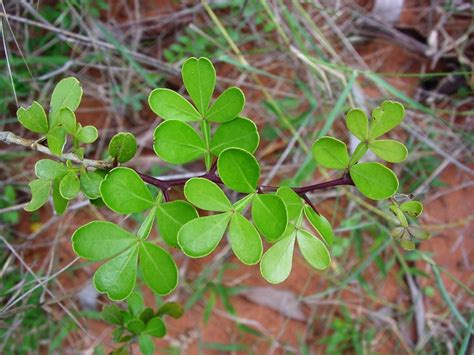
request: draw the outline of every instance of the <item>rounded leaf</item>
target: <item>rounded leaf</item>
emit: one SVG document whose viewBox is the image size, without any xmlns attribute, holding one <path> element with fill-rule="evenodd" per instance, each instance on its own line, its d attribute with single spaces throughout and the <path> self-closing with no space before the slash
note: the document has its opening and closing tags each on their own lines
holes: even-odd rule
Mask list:
<svg viewBox="0 0 474 355">
<path fill-rule="evenodd" d="M 81 143 L 90 144 L 88 143 L 93 143 L 98 137 L 98 132 L 97 128 L 91 125 L 87 125 L 89 126 L 82 127 L 78 129 L 75 136 Z"/>
<path fill-rule="evenodd" d="M 405 145 L 395 140 L 374 140 L 369 143 L 369 147 L 373 153 L 381 159 L 393 163 L 398 163 L 404 161 L 407 157 L 408 151 Z"/>
<path fill-rule="evenodd" d="M 324 136 L 315 141 L 312 148 L 313 155 L 315 159 L 318 163 L 324 167 L 334 169 L 344 169 L 348 167 L 349 162 L 349 158 L 347 148 L 345 143 L 335 138 L 327 136 Z"/>
<path fill-rule="evenodd" d="M 331 259 L 329 252 L 326 247 L 324 243 L 307 231 L 303 230 L 297 230 L 297 236 L 298 244 L 301 252 L 305 260 L 314 268 L 318 270 L 324 270 L 330 265 Z"/>
<path fill-rule="evenodd" d="M 290 188 L 285 186 L 286 187 L 281 187 L 277 190 L 276 195 L 281 198 L 285 205 L 287 210 L 288 216 L 288 220 L 291 221 L 296 220 L 300 216 L 304 206 L 302 198 Z"/>
<path fill-rule="evenodd" d="M 241 112 L 245 104 L 245 98 L 244 94 L 241 89 L 236 87 L 232 87 L 225 90 L 217 99 L 206 114 L 205 117 L 208 121 L 215 122 L 225 122 L 230 121 L 237 117 Z"/>
<path fill-rule="evenodd" d="M 239 117 L 231 121 L 224 123 L 218 127 L 213 136 L 210 145 L 211 153 L 217 156 L 224 150 L 228 148 L 241 148 L 253 154 L 258 147 L 260 138 L 255 123 L 247 118 Z"/>
<path fill-rule="evenodd" d="M 139 241 L 135 236 L 114 223 L 103 221 L 93 221 L 78 228 L 74 233 L 72 237 L 72 247 L 75 253 L 84 259 L 96 261 L 111 258 L 121 253 Z"/>
<path fill-rule="evenodd" d="M 397 191 L 399 183 L 397 178 L 393 171 L 379 163 L 373 162 L 369 162 L 365 163 L 360 163 L 355 165 L 350 168 L 350 175 L 355 185 L 359 190 L 363 194 L 367 197 L 374 200 L 382 200 L 390 197 Z"/>
<path fill-rule="evenodd" d="M 193 206 L 187 202 L 179 200 L 175 201 L 164 203 L 157 206 L 157 221 L 158 231 L 168 245 L 178 248 L 177 236 L 179 231 L 182 226 L 191 220 L 199 217 L 197 212 Z"/>
<path fill-rule="evenodd" d="M 140 248 L 140 269 L 145 283 L 156 293 L 160 295 L 166 295 L 172 292 L 176 287 L 178 283 L 178 270 L 174 260 L 168 252 L 162 248 L 149 242 L 142 242 Z"/>
<path fill-rule="evenodd" d="M 238 192 L 245 193 L 251 193 L 256 191 L 257 186 L 260 173 L 260 167 L 254 156 L 245 150 L 237 148 L 230 148 L 223 151 L 219 156 L 217 165 L 219 176 L 226 186 Z"/>
<path fill-rule="evenodd" d="M 76 197 L 80 190 L 80 182 L 76 172 L 72 171 L 69 171 L 68 173 L 64 175 L 65 176 L 61 178 L 59 186 L 59 190 L 61 195 L 64 199 L 70 200 Z"/>
<path fill-rule="evenodd" d="M 144 333 L 155 337 L 160 338 L 164 337 L 166 334 L 166 328 L 164 323 L 160 317 L 155 317 L 151 319 L 150 319 L 145 328 L 143 332 Z"/>
<path fill-rule="evenodd" d="M 80 183 L 81 189 L 85 196 L 90 199 L 96 199 L 100 197 L 100 185 L 103 179 L 104 179 L 104 175 L 101 174 L 96 171 L 83 171 L 80 175 Z"/>
<path fill-rule="evenodd" d="M 68 133 L 74 135 L 76 132 L 77 125 L 75 113 L 68 107 L 64 107 L 59 110 L 59 122 L 66 131 Z"/>
<path fill-rule="evenodd" d="M 35 165 L 35 174 L 38 178 L 48 180 L 57 178 L 63 176 L 67 173 L 68 169 L 63 163 L 48 159 L 40 159 Z"/>
<path fill-rule="evenodd" d="M 99 267 L 94 275 L 93 281 L 94 285 L 98 292 L 107 294 L 110 299 L 114 301 L 118 301 L 126 299 L 133 291 L 135 287 L 137 270 L 138 256 L 138 245 L 137 245 L 124 251 Z"/>
<path fill-rule="evenodd" d="M 351 109 L 346 116 L 346 124 L 349 131 L 362 142 L 367 140 L 368 134 L 368 120 L 366 115 L 363 110 L 357 109 Z"/>
<path fill-rule="evenodd" d="M 46 135 L 47 139 L 48 146 L 52 153 L 58 156 L 62 154 L 67 138 L 67 134 L 64 128 L 59 126 L 53 128 L 51 128 Z"/>
<path fill-rule="evenodd" d="M 165 120 L 192 121 L 196 121 L 201 120 L 201 115 L 185 98 L 173 90 L 163 88 L 159 88 L 152 91 L 149 96 L 148 101 L 150 107 L 153 112 L 160 117 Z"/>
<path fill-rule="evenodd" d="M 48 131 L 48 123 L 46 114 L 42 106 L 38 102 L 34 101 L 30 107 L 26 108 L 20 107 L 17 111 L 17 117 L 19 121 L 24 127 L 33 132 L 42 134 L 46 134 Z"/>
<path fill-rule="evenodd" d="M 257 264 L 260 260 L 262 255 L 263 249 L 262 241 L 258 232 L 252 224 L 243 216 L 239 212 L 232 215 L 229 228 L 229 239 L 232 250 L 238 259 L 243 263 L 247 265 L 252 265 Z"/>
<path fill-rule="evenodd" d="M 38 180 L 32 180 L 28 185 L 31 191 L 32 197 L 30 201 L 26 207 L 25 206 L 25 211 L 31 212 L 36 210 L 43 206 L 48 200 L 52 185 L 52 181 L 46 180 L 36 179 Z"/>
<path fill-rule="evenodd" d="M 225 213 L 193 219 L 187 223 L 179 230 L 178 237 L 178 243 L 184 254 L 192 258 L 198 258 L 206 256 L 213 252 L 221 240 L 227 228 L 232 213 L 229 212 Z"/>
<path fill-rule="evenodd" d="M 60 177 L 54 179 L 52 184 L 53 190 L 52 195 L 53 199 L 53 203 L 55 212 L 59 215 L 62 215 L 67 208 L 69 203 L 69 200 L 65 199 L 61 196 L 59 188 L 60 182 Z"/>
<path fill-rule="evenodd" d="M 369 140 L 373 140 L 386 133 L 391 130 L 397 126 L 403 121 L 405 112 L 402 104 L 398 102 L 392 101 L 387 100 L 382 103 L 380 107 L 375 108 L 372 113 L 372 117 L 373 119 L 370 126 L 369 136 Z"/>
<path fill-rule="evenodd" d="M 185 183 L 184 192 L 186 199 L 200 209 L 211 211 L 226 212 L 231 210 L 232 206 L 229 200 L 223 191 L 216 183 L 204 178 L 192 178 Z"/>
<path fill-rule="evenodd" d="M 426 240 L 430 239 L 431 236 L 429 232 L 426 230 L 418 226 L 409 226 L 407 229 L 410 235 L 418 240 Z"/>
<path fill-rule="evenodd" d="M 185 87 L 192 99 L 199 112 L 203 115 L 205 115 L 209 106 L 209 103 L 212 97 L 214 91 L 216 80 L 216 72 L 210 60 L 203 57 L 199 58 L 191 57 L 185 61 L 182 67 L 182 76 Z"/>
<path fill-rule="evenodd" d="M 154 150 L 158 157 L 166 162 L 176 164 L 183 164 L 202 157 L 207 151 L 204 141 L 201 137 L 192 127 L 185 123 L 180 121 L 170 120 L 162 123 L 155 129 L 154 136 Z"/>
<path fill-rule="evenodd" d="M 115 159 L 120 163 L 125 163 L 133 158 L 137 150 L 137 144 L 135 136 L 133 134 L 126 132 L 120 132 L 113 136 L 109 144 L 108 149 L 109 155 Z"/>
<path fill-rule="evenodd" d="M 291 271 L 295 240 L 295 234 L 291 234 L 277 242 L 268 249 L 263 256 L 260 265 L 260 270 L 264 279 L 270 283 L 275 284 L 281 283 L 287 279 Z"/>
<path fill-rule="evenodd" d="M 266 194 L 260 194 L 255 196 L 252 203 L 252 218 L 259 232 L 264 236 L 267 241 L 271 243 L 279 239 L 283 234 L 286 229 L 288 222 L 288 216 L 286 208 L 281 198 L 276 195 Z"/>
<path fill-rule="evenodd" d="M 153 206 L 154 202 L 153 196 L 139 175 L 133 169 L 122 167 L 117 167 L 110 171 L 100 185 L 100 193 L 105 204 L 112 210 L 119 213 L 125 214 L 141 212 L 150 208 Z"/>
<path fill-rule="evenodd" d="M 50 107 L 50 113 L 49 117 L 50 121 L 49 127 L 55 127 L 59 122 L 59 111 L 63 108 L 68 108 L 73 111 L 75 111 L 79 105 L 82 97 L 83 91 L 79 81 L 73 77 L 69 77 L 61 80 L 55 87 L 51 96 Z"/>
</svg>

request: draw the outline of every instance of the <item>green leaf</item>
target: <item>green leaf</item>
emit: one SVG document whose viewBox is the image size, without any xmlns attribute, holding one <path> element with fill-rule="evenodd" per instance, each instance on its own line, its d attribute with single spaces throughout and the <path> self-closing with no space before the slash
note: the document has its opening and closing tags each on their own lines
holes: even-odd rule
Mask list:
<svg viewBox="0 0 474 355">
<path fill-rule="evenodd" d="M 197 159 L 203 156 L 207 151 L 204 141 L 192 127 L 185 123 L 180 121 L 170 120 L 162 123 L 154 130 L 154 150 L 158 157 L 169 163 L 178 164 L 183 164 Z"/>
<path fill-rule="evenodd" d="M 408 151 L 405 145 L 395 140 L 374 140 L 369 143 L 369 147 L 373 153 L 383 160 L 393 163 L 398 163 L 404 161 L 407 157 Z"/>
<path fill-rule="evenodd" d="M 245 150 L 237 148 L 230 148 L 223 151 L 219 156 L 217 165 L 219 176 L 226 186 L 238 192 L 245 193 L 251 193 L 256 191 L 258 181 L 260 173 L 260 167 L 254 156 Z"/>
<path fill-rule="evenodd" d="M 409 226 L 407 229 L 407 230 L 410 235 L 418 240 L 426 240 L 430 239 L 431 236 L 429 232 L 418 226 Z"/>
<path fill-rule="evenodd" d="M 132 316 L 137 317 L 144 307 L 144 301 L 143 297 L 139 292 L 135 291 L 127 298 L 127 303 L 129 312 Z"/>
<path fill-rule="evenodd" d="M 221 122 L 219 123 L 230 121 L 237 117 L 241 112 L 245 104 L 245 97 L 243 91 L 236 87 L 232 87 L 225 90 L 217 99 L 211 107 L 205 116 L 208 121 L 215 122 Z"/>
<path fill-rule="evenodd" d="M 75 231 L 72 237 L 72 247 L 75 253 L 84 259 L 96 261 L 111 258 L 124 252 L 139 241 L 135 236 L 114 223 L 103 221 L 93 221 L 82 226 Z"/>
<path fill-rule="evenodd" d="M 232 215 L 232 213 L 228 212 L 225 213 L 193 219 L 187 223 L 179 230 L 178 237 L 178 243 L 184 254 L 192 258 L 198 258 L 206 256 L 213 252 L 221 240 L 223 236 Z"/>
<path fill-rule="evenodd" d="M 399 183 L 397 178 L 393 171 L 379 163 L 373 162 L 369 162 L 365 163 L 360 163 L 355 165 L 350 168 L 350 175 L 356 186 L 360 191 L 363 194 L 369 198 L 375 200 L 382 200 L 390 197 L 397 191 Z"/>
<path fill-rule="evenodd" d="M 270 283 L 277 284 L 282 282 L 287 279 L 291 271 L 295 240 L 295 234 L 293 233 L 288 236 L 278 241 L 267 250 L 263 256 L 260 265 L 260 270 L 264 279 Z"/>
<path fill-rule="evenodd" d="M 54 179 L 52 184 L 53 190 L 52 196 L 53 198 L 53 204 L 55 211 L 58 215 L 62 215 L 67 208 L 70 201 L 66 199 L 61 196 L 59 188 L 60 184 L 60 177 L 55 179 Z"/>
<path fill-rule="evenodd" d="M 48 123 L 46 114 L 42 106 L 38 102 L 34 101 L 31 106 L 26 109 L 22 107 L 17 110 L 17 117 L 19 121 L 24 127 L 33 132 L 42 134 L 46 134 L 48 131 Z"/>
<path fill-rule="evenodd" d="M 345 143 L 335 138 L 327 136 L 325 136 L 316 140 L 312 148 L 313 155 L 316 161 L 321 165 L 327 168 L 336 169 L 344 169 L 348 167 L 349 162 L 349 158 L 347 148 Z"/>
<path fill-rule="evenodd" d="M 67 134 L 64 128 L 58 126 L 58 127 L 51 128 L 47 134 L 47 140 L 48 146 L 52 153 L 58 156 L 62 154 L 66 142 L 66 138 Z"/>
<path fill-rule="evenodd" d="M 293 221 L 297 219 L 301 215 L 304 205 L 301 197 L 297 194 L 290 188 L 285 186 L 279 188 L 276 193 L 277 196 L 281 198 L 285 205 L 287 210 L 288 216 L 288 221 Z"/>
<path fill-rule="evenodd" d="M 151 355 L 155 354 L 155 347 L 154 343 L 152 339 L 149 335 L 145 334 L 141 334 L 139 337 L 138 341 L 140 350 L 143 355 Z"/>
<path fill-rule="evenodd" d="M 89 126 L 81 127 L 79 128 L 75 136 L 75 138 L 81 142 L 86 144 L 93 143 L 98 137 L 98 132 L 97 128 L 91 125 L 87 125 Z"/>
<path fill-rule="evenodd" d="M 166 328 L 164 323 L 160 317 L 154 317 L 148 322 L 144 331 L 144 333 L 155 337 L 160 338 L 164 337 L 166 334 Z"/>
<path fill-rule="evenodd" d="M 172 90 L 163 88 L 159 88 L 152 91 L 149 96 L 148 101 L 150 107 L 153 112 L 160 117 L 165 120 L 192 121 L 198 121 L 202 119 L 201 115 L 199 113 L 186 99 L 176 92 Z"/>
<path fill-rule="evenodd" d="M 249 152 L 250 153 L 254 153 L 258 146 L 260 139 L 257 128 L 254 122 L 247 118 L 239 117 L 238 118 L 220 125 L 215 132 L 212 138 L 210 146 L 212 155 L 218 156 L 224 150 L 228 148 L 240 148 Z"/>
<path fill-rule="evenodd" d="M 243 263 L 247 265 L 253 265 L 258 263 L 262 257 L 263 247 L 262 242 L 259 234 L 253 225 L 243 216 L 239 213 L 234 213 L 231 219 L 229 229 L 229 239 L 232 250 L 238 259 Z"/>
<path fill-rule="evenodd" d="M 144 322 L 139 319 L 133 319 L 126 323 L 126 327 L 131 333 L 135 334 L 139 334 L 145 329 L 145 325 Z"/>
<path fill-rule="evenodd" d="M 140 269 L 145 283 L 156 293 L 160 295 L 166 295 L 172 292 L 176 287 L 178 283 L 178 269 L 171 255 L 167 251 L 160 247 L 149 242 L 142 242 L 140 248 Z"/>
<path fill-rule="evenodd" d="M 35 174 L 38 178 L 48 180 L 57 178 L 63 176 L 67 173 L 68 169 L 63 163 L 48 159 L 40 159 L 35 165 Z"/>
<path fill-rule="evenodd" d="M 132 169 L 123 167 L 119 167 L 111 170 L 102 182 L 100 186 L 100 192 L 105 204 L 113 211 L 124 214 L 135 213 L 146 210 L 152 207 L 154 203 L 153 197 L 145 184 L 138 174 Z"/>
<path fill-rule="evenodd" d="M 36 210 L 42 207 L 48 200 L 51 189 L 52 183 L 50 180 L 45 180 L 37 179 L 31 181 L 28 185 L 31 191 L 32 197 L 30 201 L 26 207 L 25 206 L 25 211 L 31 212 Z"/>
<path fill-rule="evenodd" d="M 140 314 L 139 319 L 143 321 L 146 324 L 150 319 L 154 317 L 155 314 L 154 313 L 153 309 L 149 307 L 146 307 Z"/>
<path fill-rule="evenodd" d="M 305 205 L 304 209 L 305 215 L 307 219 L 314 228 L 321 236 L 328 246 L 331 247 L 333 244 L 334 239 L 334 235 L 332 227 L 327 219 L 323 216 L 316 213 L 311 206 Z"/>
<path fill-rule="evenodd" d="M 68 77 L 58 82 L 54 89 L 51 97 L 50 106 L 50 127 L 55 127 L 59 122 L 59 113 L 60 109 L 66 107 L 73 111 L 77 109 L 81 100 L 83 91 L 79 81 L 73 77 Z"/>
<path fill-rule="evenodd" d="M 242 213 L 247 206 L 251 203 L 253 199 L 256 195 L 256 193 L 252 193 L 245 196 L 233 204 L 233 209 L 234 211 Z"/>
<path fill-rule="evenodd" d="M 195 104 L 198 110 L 202 115 L 206 114 L 215 87 L 216 79 L 216 73 L 214 68 L 209 59 L 202 57 L 199 59 L 192 57 L 184 62 L 182 69 L 182 78 L 187 91 Z"/>
<path fill-rule="evenodd" d="M 95 171 L 87 171 L 83 170 L 80 175 L 80 182 L 81 188 L 85 196 L 90 199 L 95 199 L 100 197 L 100 185 L 104 178 L 104 176 L 99 173 Z"/>
<path fill-rule="evenodd" d="M 351 109 L 346 116 L 346 124 L 349 131 L 362 142 L 366 141 L 368 137 L 368 120 L 366 114 L 362 110 L 358 109 Z"/>
<path fill-rule="evenodd" d="M 175 319 L 179 319 L 184 313 L 184 311 L 180 304 L 176 302 L 166 302 L 159 308 L 156 314 L 156 315 L 160 317 L 166 315 L 170 316 Z"/>
<path fill-rule="evenodd" d="M 133 134 L 126 132 L 120 132 L 113 136 L 109 144 L 108 151 L 110 156 L 117 160 L 117 162 L 121 163 L 125 163 L 133 158 L 137 150 L 137 144 L 135 136 Z"/>
<path fill-rule="evenodd" d="M 108 305 L 104 307 L 101 313 L 101 316 L 103 320 L 111 324 L 120 325 L 124 324 L 123 323 L 123 311 L 121 308 L 114 304 L 110 305 Z"/>
<path fill-rule="evenodd" d="M 286 208 L 281 198 L 276 195 L 266 194 L 260 194 L 255 196 L 252 205 L 252 218 L 258 230 L 265 238 L 270 243 L 274 242 L 282 236 L 288 224 L 288 217 Z"/>
<path fill-rule="evenodd" d="M 351 156 L 349 163 L 349 167 L 355 164 L 364 156 L 368 149 L 368 144 L 364 142 L 360 142 L 356 147 L 354 151 Z"/>
<path fill-rule="evenodd" d="M 178 248 L 178 243 L 177 238 L 180 228 L 189 221 L 199 217 L 197 212 L 193 206 L 185 201 L 179 200 L 160 204 L 157 209 L 157 219 L 158 231 L 168 245 Z"/>
<path fill-rule="evenodd" d="M 61 178 L 59 186 L 59 191 L 61 195 L 64 199 L 70 200 L 76 197 L 80 190 L 80 181 L 75 171 L 69 171 L 65 176 Z"/>
<path fill-rule="evenodd" d="M 374 109 L 372 113 L 372 120 L 368 139 L 373 140 L 386 133 L 391 130 L 397 126 L 403 121 L 405 112 L 403 105 L 397 102 L 391 101 L 384 101 L 381 106 Z"/>
<path fill-rule="evenodd" d="M 134 290 L 136 281 L 138 254 L 138 244 L 136 244 L 110 260 L 99 267 L 94 275 L 93 282 L 98 292 L 107 294 L 110 299 L 114 301 L 118 301 L 126 299 Z"/>
<path fill-rule="evenodd" d="M 400 209 L 404 212 L 413 217 L 417 217 L 421 215 L 423 211 L 423 204 L 418 201 L 414 200 L 412 201 L 408 201 L 404 202 L 400 205 Z"/>
<path fill-rule="evenodd" d="M 415 243 L 410 239 L 406 239 L 402 238 L 400 241 L 400 246 L 401 244 L 402 248 L 408 251 L 414 250 L 415 248 Z"/>
<path fill-rule="evenodd" d="M 297 231 L 297 239 L 300 250 L 305 260 L 314 268 L 318 270 L 323 270 L 327 268 L 330 264 L 331 259 L 329 252 L 326 247 L 324 243 L 307 231 L 301 229 Z"/>
<path fill-rule="evenodd" d="M 137 232 L 137 236 L 139 239 L 143 239 L 143 240 L 148 238 L 151 232 L 155 219 L 156 218 L 157 206 L 154 206 L 153 208 L 148 211 L 147 215 L 141 225 L 138 231 Z"/>
<path fill-rule="evenodd" d="M 204 178 L 192 178 L 185 183 L 184 192 L 186 199 L 200 209 L 211 211 L 226 212 L 231 210 L 232 206 L 229 200 L 223 191 L 216 183 Z"/>
<path fill-rule="evenodd" d="M 392 237 L 396 239 L 401 239 L 406 232 L 407 234 L 406 228 L 401 226 L 397 226 L 399 227 L 394 227 L 394 228 L 389 231 L 391 232 L 389 232 Z"/>
<path fill-rule="evenodd" d="M 66 131 L 68 133 L 72 135 L 75 135 L 77 127 L 76 118 L 76 117 L 74 113 L 70 108 L 64 107 L 59 110 L 59 116 L 58 118 L 59 122 Z"/>
</svg>

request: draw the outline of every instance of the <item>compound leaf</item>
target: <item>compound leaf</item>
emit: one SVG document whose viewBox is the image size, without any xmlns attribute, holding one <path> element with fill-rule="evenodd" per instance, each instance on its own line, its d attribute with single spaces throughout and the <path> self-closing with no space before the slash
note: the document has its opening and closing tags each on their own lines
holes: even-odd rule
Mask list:
<svg viewBox="0 0 474 355">
<path fill-rule="evenodd" d="M 351 109 L 346 116 L 346 124 L 349 131 L 362 142 L 366 141 L 368 136 L 368 120 L 366 114 L 362 110 L 358 109 Z"/>
<path fill-rule="evenodd" d="M 17 117 L 19 121 L 24 127 L 33 132 L 42 134 L 46 134 L 48 131 L 48 123 L 46 114 L 42 106 L 38 102 L 34 101 L 30 107 L 26 108 L 20 107 L 17 111 Z"/>
<path fill-rule="evenodd" d="M 274 242 L 283 235 L 288 223 L 288 216 L 286 208 L 281 198 L 276 195 L 268 194 L 260 194 L 255 196 L 252 203 L 252 218 L 258 230 L 265 238 L 269 242 Z"/>
<path fill-rule="evenodd" d="M 321 165 L 327 168 L 336 169 L 343 169 L 347 168 L 349 162 L 349 158 L 347 148 L 345 143 L 335 138 L 327 136 L 325 136 L 316 140 L 312 148 L 313 155 L 316 161 Z"/>
<path fill-rule="evenodd" d="M 75 171 L 70 171 L 62 177 L 60 181 L 59 189 L 61 196 L 65 199 L 70 200 L 76 197 L 80 190 L 80 181 Z"/>
<path fill-rule="evenodd" d="M 363 194 L 369 198 L 375 200 L 382 200 L 390 197 L 397 191 L 399 183 L 397 178 L 393 171 L 379 163 L 373 162 L 369 162 L 365 163 L 360 163 L 355 165 L 350 168 L 350 175 L 356 186 L 360 191 Z"/>
<path fill-rule="evenodd" d="M 85 259 L 96 261 L 111 258 L 120 254 L 133 245 L 139 240 L 132 234 L 115 224 L 107 221 L 93 221 L 82 226 L 75 231 L 72 237 L 72 248 L 77 255 Z"/>
<path fill-rule="evenodd" d="M 216 79 L 216 72 L 210 60 L 206 58 L 202 57 L 198 59 L 193 57 L 191 57 L 184 62 L 182 69 L 182 78 L 187 91 L 191 97 L 198 110 L 202 115 L 206 114 L 215 87 Z"/>
<path fill-rule="evenodd" d="M 158 205 L 157 212 L 157 219 L 158 231 L 168 245 L 178 248 L 177 236 L 179 231 L 182 226 L 191 220 L 199 217 L 197 212 L 192 205 L 185 201 L 179 200 L 165 203 Z"/>
<path fill-rule="evenodd" d="M 369 147 L 373 153 L 383 160 L 393 163 L 398 163 L 404 161 L 408 155 L 408 151 L 405 145 L 395 140 L 374 140 L 369 143 Z"/>
<path fill-rule="evenodd" d="M 136 139 L 134 135 L 128 132 L 120 132 L 113 136 L 109 143 L 108 150 L 110 156 L 120 163 L 125 163 L 133 158 L 137 150 L 137 144 Z"/>
<path fill-rule="evenodd" d="M 220 214 L 198 218 L 192 220 L 187 223 L 179 230 L 178 237 L 178 243 L 184 254 L 192 258 L 199 258 L 209 255 L 217 246 L 221 240 L 227 227 L 232 214 L 229 212 Z"/>
<path fill-rule="evenodd" d="M 397 102 L 391 101 L 384 101 L 381 106 L 374 109 L 372 113 L 372 117 L 373 119 L 371 123 L 368 140 L 373 140 L 386 133 L 391 130 L 397 126 L 403 121 L 405 112 L 402 104 Z"/>
<path fill-rule="evenodd" d="M 185 183 L 184 192 L 186 199 L 200 209 L 211 211 L 226 212 L 231 210 L 232 206 L 229 200 L 223 191 L 216 183 L 204 178 L 192 178 Z"/>
<path fill-rule="evenodd" d="M 156 293 L 160 295 L 167 295 L 175 289 L 178 283 L 178 269 L 171 255 L 167 251 L 160 247 L 149 242 L 142 242 L 140 248 L 140 269 L 145 283 Z"/>
<path fill-rule="evenodd" d="M 219 123 L 230 121 L 237 117 L 241 112 L 244 106 L 245 102 L 245 98 L 244 94 L 241 89 L 236 87 L 232 87 L 225 90 L 217 99 L 211 107 L 205 116 L 208 121 L 215 122 L 221 122 Z"/>
<path fill-rule="evenodd" d="M 257 264 L 260 260 L 262 255 L 263 249 L 262 241 L 258 232 L 253 225 L 243 216 L 239 213 L 234 213 L 231 219 L 229 229 L 229 239 L 232 250 L 238 259 L 243 263 L 247 265 L 252 265 Z"/>
<path fill-rule="evenodd" d="M 182 96 L 173 90 L 162 88 L 158 88 L 151 92 L 148 99 L 149 105 L 152 111 L 161 118 L 165 120 L 192 121 L 197 121 L 202 119 L 200 113 Z"/>
<path fill-rule="evenodd" d="M 326 247 L 324 243 L 307 231 L 301 229 L 297 231 L 297 239 L 300 250 L 303 256 L 308 263 L 314 268 L 318 270 L 322 270 L 326 269 L 329 265 L 331 260 L 329 252 Z"/>
<path fill-rule="evenodd" d="M 183 164 L 191 161 L 203 156 L 207 151 L 204 141 L 198 133 L 190 126 L 186 123 L 180 121 L 170 120 L 162 123 L 155 129 L 154 136 L 154 150 L 158 157 L 169 163 L 178 164 Z"/>
<path fill-rule="evenodd" d="M 282 282 L 287 279 L 291 271 L 295 240 L 295 234 L 293 233 L 277 242 L 268 249 L 263 256 L 260 265 L 260 270 L 264 279 L 270 283 L 277 284 Z"/>
<path fill-rule="evenodd" d="M 304 210 L 305 215 L 307 219 L 316 231 L 321 235 L 323 239 L 330 248 L 333 245 L 334 237 L 333 229 L 329 222 L 324 216 L 319 214 L 315 212 L 311 206 L 305 205 Z"/>
<path fill-rule="evenodd" d="M 35 174 L 38 178 L 43 179 L 54 179 L 63 176 L 67 173 L 68 169 L 63 163 L 48 159 L 40 159 L 35 165 Z"/>
<path fill-rule="evenodd" d="M 217 166 L 219 175 L 226 186 L 238 192 L 245 193 L 251 193 L 256 190 L 260 172 L 260 167 L 254 156 L 250 153 L 240 148 L 230 148 L 223 151 L 219 156 Z"/>
<path fill-rule="evenodd" d="M 110 299 L 114 301 L 118 301 L 126 299 L 133 291 L 135 287 L 137 270 L 138 256 L 138 252 L 139 248 L 138 243 L 111 259 L 99 267 L 94 275 L 93 282 L 98 292 L 107 294 Z"/>
<path fill-rule="evenodd" d="M 100 193 L 105 204 L 113 211 L 124 214 L 135 213 L 143 211 L 152 207 L 154 202 L 152 195 L 143 181 L 135 171 L 129 168 L 121 167 L 117 167 L 110 171 L 100 185 Z"/>
<path fill-rule="evenodd" d="M 43 206 L 47 202 L 51 190 L 52 182 L 49 180 L 36 179 L 31 181 L 28 185 L 31 191 L 32 197 L 30 201 L 26 207 L 25 206 L 25 211 L 31 212 L 36 210 Z"/>
<path fill-rule="evenodd" d="M 240 148 L 249 152 L 250 153 L 254 153 L 258 146 L 260 138 L 255 123 L 250 119 L 242 117 L 237 117 L 237 118 L 229 122 L 224 123 L 218 127 L 213 136 L 210 145 L 211 153 L 217 156 L 224 150 L 228 148 Z"/>
</svg>

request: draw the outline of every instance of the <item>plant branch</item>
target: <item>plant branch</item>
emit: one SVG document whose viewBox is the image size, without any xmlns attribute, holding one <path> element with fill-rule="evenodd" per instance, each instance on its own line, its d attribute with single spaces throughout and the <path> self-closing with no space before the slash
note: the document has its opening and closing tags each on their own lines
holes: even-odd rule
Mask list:
<svg viewBox="0 0 474 355">
<path fill-rule="evenodd" d="M 100 160 L 82 159 L 71 153 L 66 153 L 59 156 L 55 155 L 45 146 L 34 140 L 25 139 L 10 132 L 0 132 L 0 142 L 22 146 L 32 150 L 37 151 L 62 161 L 70 160 L 75 163 L 88 167 L 99 169 L 111 169 L 115 167 L 113 160 Z M 169 200 L 169 191 L 172 187 L 184 185 L 189 179 L 196 177 L 201 177 L 222 185 L 222 180 L 216 174 L 216 165 L 215 161 L 209 172 L 188 177 L 170 180 L 163 180 L 138 172 L 136 173 L 147 183 L 157 187 L 164 193 L 165 200 Z M 349 174 L 345 173 L 342 177 L 321 183 L 298 187 L 291 188 L 299 195 L 314 209 L 317 210 L 309 201 L 307 193 L 323 189 L 346 185 L 355 185 Z M 259 193 L 272 192 L 277 190 L 280 186 L 270 186 L 262 185 L 257 188 Z"/>
</svg>

